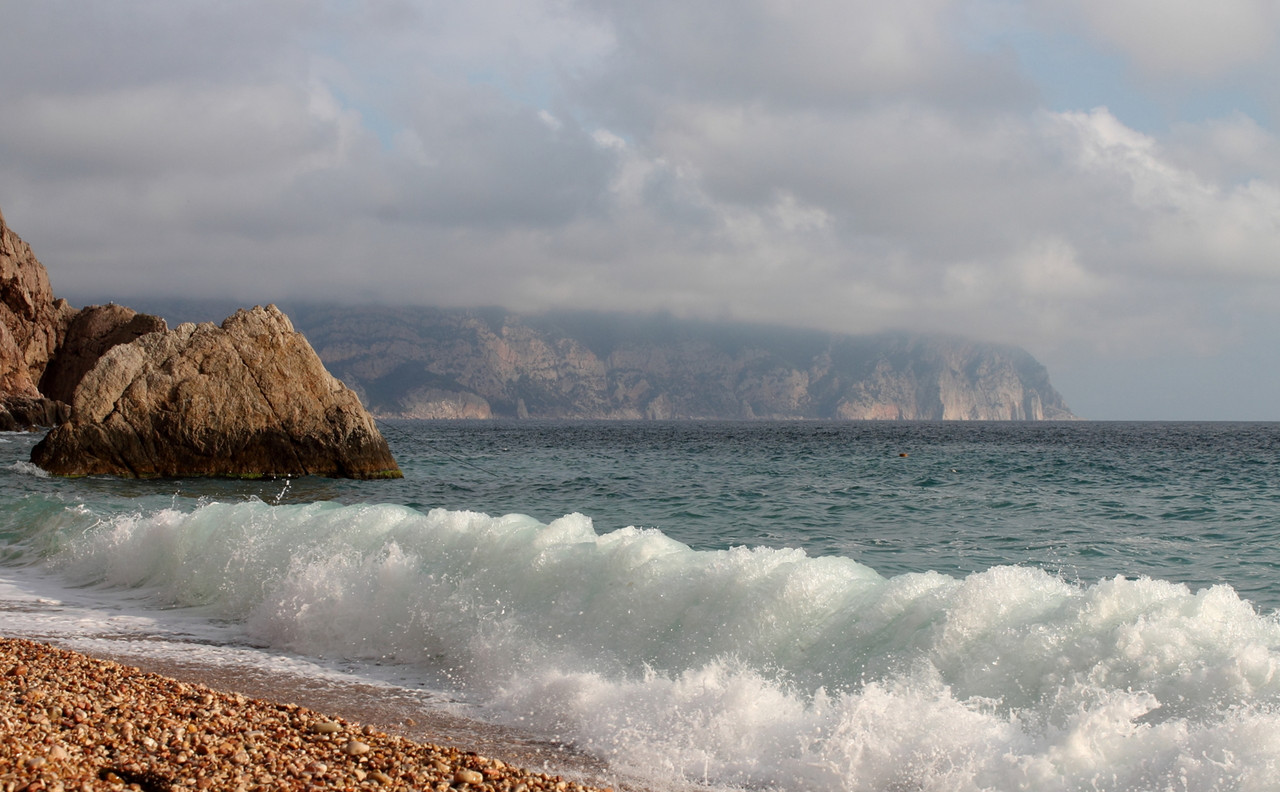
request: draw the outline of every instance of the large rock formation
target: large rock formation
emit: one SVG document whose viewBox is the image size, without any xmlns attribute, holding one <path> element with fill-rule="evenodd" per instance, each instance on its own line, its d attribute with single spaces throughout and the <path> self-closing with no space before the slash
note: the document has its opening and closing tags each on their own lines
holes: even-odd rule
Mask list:
<svg viewBox="0 0 1280 792">
<path fill-rule="evenodd" d="M 52 294 L 47 271 L 0 216 L 0 431 L 58 425 L 33 451 L 32 461 L 61 476 L 104 473 L 128 476 L 246 476 L 315 474 L 367 478 L 401 475 L 381 435 L 354 393 L 330 376 L 307 342 L 275 307 L 237 313 L 221 327 L 188 325 L 168 333 L 165 320 L 113 304 L 76 310 Z"/>
<path fill-rule="evenodd" d="M 29 397 L 14 395 L 2 395 L 0 399 L 0 431 L 8 432 L 19 431 L 29 431 L 35 428 L 54 426 L 69 419 L 69 406 L 64 403 L 41 397 Z"/>
<path fill-rule="evenodd" d="M 58 426 L 33 450 L 32 461 L 51 473 L 70 476 L 105 474 L 134 477 L 223 476 L 238 477 L 316 475 L 361 478 L 400 477 L 400 473 L 384 439 L 354 393 L 329 374 L 304 337 L 275 306 L 239 311 L 221 324 L 184 324 L 169 332 L 152 332 L 109 349 L 75 387 L 71 421 Z"/>
<path fill-rule="evenodd" d="M 75 312 L 66 301 L 54 298 L 46 270 L 35 257 L 27 244 L 10 230 L 0 212 L 0 429 L 10 430 L 49 420 L 55 421 L 65 416 L 65 409 L 45 401 L 37 386 L 46 365 L 57 348 L 68 323 Z"/>
<path fill-rule="evenodd" d="M 510 417 L 613 419 L 752 418 L 787 419 L 1005 420 L 1074 419 L 1042 365 L 1022 349 L 952 336 L 903 333 L 854 336 L 782 328 L 683 321 L 672 318 L 582 314 L 523 316 L 499 310 L 404 309 L 297 306 L 291 311 L 329 368 L 353 388 L 376 415 L 413 418 Z"/>
<path fill-rule="evenodd" d="M 8 227 L 0 213 L 0 430 L 9 431 L 52 426 L 68 420 L 71 395 L 77 381 L 109 347 L 163 327 L 164 320 L 139 314 L 119 306 L 93 306 L 77 312 L 64 300 L 54 298 L 45 267 L 36 259 L 29 246 Z"/>
</svg>

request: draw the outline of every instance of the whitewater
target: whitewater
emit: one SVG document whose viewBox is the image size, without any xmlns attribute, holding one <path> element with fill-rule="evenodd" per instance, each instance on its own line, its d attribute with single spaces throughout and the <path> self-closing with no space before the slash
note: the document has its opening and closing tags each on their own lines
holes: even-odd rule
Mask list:
<svg viewBox="0 0 1280 792">
<path fill-rule="evenodd" d="M 56 481 L 24 462 L 36 436 L 0 435 L 0 633 L 50 640 L 91 653 L 127 644 L 134 653 L 304 675 L 334 686 L 360 683 L 572 747 L 655 789 L 772 790 L 1259 790 L 1280 788 L 1280 582 L 1280 424 L 606 424 L 395 422 L 382 426 L 407 477 L 401 482 Z"/>
</svg>

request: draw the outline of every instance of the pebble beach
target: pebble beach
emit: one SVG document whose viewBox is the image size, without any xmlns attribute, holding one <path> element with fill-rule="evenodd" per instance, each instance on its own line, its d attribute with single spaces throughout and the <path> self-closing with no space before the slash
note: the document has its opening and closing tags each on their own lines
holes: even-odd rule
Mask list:
<svg viewBox="0 0 1280 792">
<path fill-rule="evenodd" d="M 299 706 L 224 692 L 44 644 L 20 639 L 0 639 L 0 792 L 48 790 L 140 790 L 144 792 L 204 789 L 249 792 L 272 790 L 480 790 L 499 792 L 602 792 L 559 776 L 526 771 L 472 752 L 412 740 Z"/>
</svg>

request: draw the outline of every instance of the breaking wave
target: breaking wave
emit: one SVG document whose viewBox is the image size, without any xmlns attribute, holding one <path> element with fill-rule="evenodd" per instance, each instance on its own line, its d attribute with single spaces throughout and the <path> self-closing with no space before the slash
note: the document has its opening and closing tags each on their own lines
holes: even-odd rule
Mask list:
<svg viewBox="0 0 1280 792">
<path fill-rule="evenodd" d="M 249 501 L 108 515 L 32 502 L 11 523 L 7 564 L 37 564 L 72 585 L 124 590 L 158 608 L 183 607 L 236 627 L 255 645 L 312 656 L 400 664 L 449 685 L 497 721 L 543 729 L 657 784 L 760 789 L 900 790 L 1059 789 L 1167 790 L 1272 789 L 1280 753 L 1280 625 L 1223 585 L 1196 591 L 1160 580 L 1114 578 L 1080 586 L 1033 568 L 1002 566 L 959 578 L 932 572 L 886 577 L 846 557 L 810 557 L 798 549 L 740 548 L 696 551 L 656 530 L 628 528 L 598 535 L 588 517 L 573 514 L 544 525 L 530 517 L 372 505 L 278 505 Z"/>
</svg>

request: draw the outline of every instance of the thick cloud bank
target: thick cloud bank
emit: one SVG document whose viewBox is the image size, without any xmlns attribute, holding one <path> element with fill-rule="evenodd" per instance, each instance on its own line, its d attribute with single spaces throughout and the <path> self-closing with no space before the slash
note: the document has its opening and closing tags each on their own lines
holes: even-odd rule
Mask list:
<svg viewBox="0 0 1280 792">
<path fill-rule="evenodd" d="M 1276 418 L 1280 281 L 1280 142 L 1275 131 L 1278 15 L 1272 3 L 1240 0 L 1215 5 L 1095 0 L 858 2 L 392 2 L 367 5 L 301 0 L 177 4 L 131 0 L 106 6 L 1 0 L 9 36 L 0 53 L 0 207 L 48 265 L 58 293 L 90 299 L 136 294 L 225 296 L 248 300 L 315 298 L 451 305 L 499 304 L 522 311 L 574 306 L 788 323 L 854 333 L 894 327 L 961 332 L 1023 345 L 1046 362 L 1069 403 L 1090 417 Z"/>
</svg>

